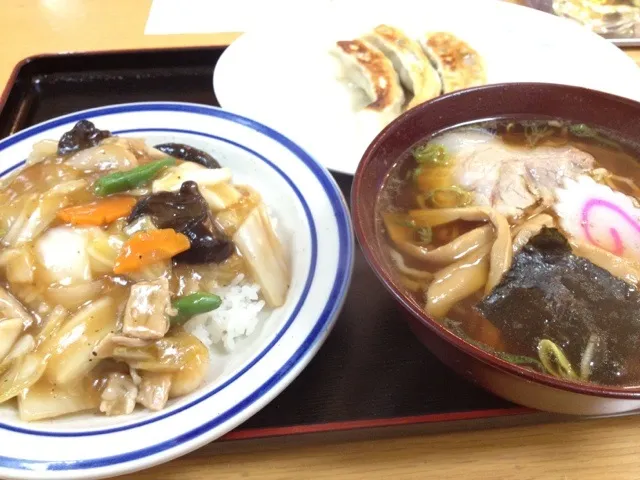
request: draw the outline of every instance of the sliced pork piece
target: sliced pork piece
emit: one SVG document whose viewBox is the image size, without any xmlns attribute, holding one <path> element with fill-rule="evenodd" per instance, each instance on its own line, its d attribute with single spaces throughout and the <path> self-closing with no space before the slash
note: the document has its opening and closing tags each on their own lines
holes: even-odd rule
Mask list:
<svg viewBox="0 0 640 480">
<path fill-rule="evenodd" d="M 595 165 L 595 160 L 591 155 L 572 146 L 551 147 L 543 146 L 529 149 L 509 146 L 493 135 L 475 130 L 447 133 L 434 140 L 435 143 L 443 145 L 449 153 L 454 163 L 454 181 L 460 187 L 473 193 L 474 203 L 479 206 L 492 206 L 500 213 L 509 218 L 517 218 L 528 208 L 539 202 L 548 206 L 554 201 L 554 191 L 561 186 L 565 178 L 576 178 L 592 169 Z"/>
<path fill-rule="evenodd" d="M 522 211 L 536 203 L 538 199 L 528 180 L 528 176 L 526 164 L 522 162 L 512 161 L 505 161 L 499 165 L 499 168 L 496 182 L 493 188 L 490 204 L 500 206 L 501 213 L 506 216 L 515 217 L 519 216 Z"/>
<path fill-rule="evenodd" d="M 566 178 L 575 179 L 595 167 L 595 158 L 589 154 L 572 146 L 551 147 L 547 146 L 541 146 L 526 151 L 528 155 L 524 159 L 529 177 L 530 188 L 536 188 L 538 196 L 542 197 L 544 203 L 549 204 L 555 199 L 555 190 L 562 185 Z"/>
<path fill-rule="evenodd" d="M 142 379 L 138 389 L 137 402 L 151 410 L 157 411 L 163 409 L 168 399 L 171 388 L 171 374 L 167 373 L 143 372 Z"/>
<path fill-rule="evenodd" d="M 109 373 L 106 384 L 101 396 L 100 411 L 109 416 L 122 415 L 130 414 L 134 410 L 138 393 L 138 389 L 129 375 L 118 373 Z"/>
<path fill-rule="evenodd" d="M 141 339 L 158 339 L 163 337 L 169 329 L 170 294 L 168 280 L 162 277 L 156 280 L 145 282 L 139 282 L 132 286 L 129 298 L 125 308 L 125 313 L 122 332 L 125 336 Z"/>
</svg>

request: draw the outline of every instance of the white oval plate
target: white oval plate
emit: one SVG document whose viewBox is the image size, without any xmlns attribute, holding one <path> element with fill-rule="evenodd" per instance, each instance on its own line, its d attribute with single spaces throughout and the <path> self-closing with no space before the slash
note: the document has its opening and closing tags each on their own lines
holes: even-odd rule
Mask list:
<svg viewBox="0 0 640 480">
<path fill-rule="evenodd" d="M 214 91 L 221 106 L 253 117 L 283 132 L 297 142 L 325 166 L 336 171 L 353 174 L 365 149 L 381 129 L 379 124 L 353 112 L 350 92 L 337 79 L 338 65 L 327 52 L 337 40 L 355 38 L 381 23 L 398 26 L 417 39 L 428 31 L 448 31 L 469 42 L 485 59 L 489 83 L 516 82 L 523 81 L 567 84 L 586 87 L 640 100 L 640 71 L 635 62 L 611 43 L 574 22 L 529 8 L 493 0 L 393 0 L 337 0 L 303 12 L 290 12 L 288 24 L 274 25 L 244 34 L 227 49 L 217 63 L 214 74 Z"/>
<path fill-rule="evenodd" d="M 291 253 L 292 281 L 286 303 L 263 320 L 254 334 L 239 343 L 231 353 L 214 353 L 207 383 L 192 394 L 172 401 L 160 412 L 136 411 L 130 416 L 110 417 L 88 414 L 44 422 L 24 423 L 17 418 L 13 408 L 3 405 L 0 411 L 0 478 L 48 479 L 99 478 L 142 469 L 177 457 L 216 439 L 246 420 L 276 396 L 307 364 L 326 338 L 342 305 L 351 275 L 354 245 L 350 220 L 344 198 L 329 173 L 295 144 L 280 134 L 249 119 L 212 107 L 180 103 L 135 103 L 92 109 L 47 121 L 0 141 L 0 175 L 5 175 L 23 163 L 34 142 L 43 139 L 56 139 L 81 119 L 91 119 L 98 127 L 122 135 L 146 138 L 152 144 L 170 141 L 186 143 L 211 153 L 234 173 L 234 182 L 250 184 L 260 192 L 277 221 L 278 232 Z"/>
</svg>

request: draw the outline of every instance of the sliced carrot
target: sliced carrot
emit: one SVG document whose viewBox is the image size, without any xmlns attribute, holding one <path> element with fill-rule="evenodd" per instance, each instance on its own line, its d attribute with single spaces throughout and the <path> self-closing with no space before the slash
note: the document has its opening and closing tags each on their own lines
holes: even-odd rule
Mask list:
<svg viewBox="0 0 640 480">
<path fill-rule="evenodd" d="M 107 198 L 87 204 L 69 207 L 61 210 L 57 213 L 57 217 L 66 223 L 70 223 L 76 225 L 94 225 L 98 226 L 108 224 L 120 218 L 127 216 L 131 211 L 136 203 L 136 198 L 128 196 L 119 196 Z"/>
<path fill-rule="evenodd" d="M 176 255 L 189 249 L 190 245 L 189 239 L 183 234 L 179 233 L 172 229 L 160 229 L 154 230 L 137 232 L 128 239 L 123 246 L 119 255 L 115 260 L 114 273 L 120 274 L 137 271 L 147 266 L 160 261 L 169 259 Z"/>
</svg>

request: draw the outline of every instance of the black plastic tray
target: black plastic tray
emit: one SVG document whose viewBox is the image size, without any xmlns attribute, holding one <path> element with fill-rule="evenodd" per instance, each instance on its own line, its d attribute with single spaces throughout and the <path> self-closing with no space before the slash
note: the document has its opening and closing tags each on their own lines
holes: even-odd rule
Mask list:
<svg viewBox="0 0 640 480">
<path fill-rule="evenodd" d="M 515 406 L 480 389 L 450 371 L 416 340 L 406 325 L 396 304 L 374 275 L 358 249 L 356 256 L 352 284 L 342 312 L 333 331 L 323 347 L 299 377 L 274 401 L 236 430 L 225 436 L 225 440 L 242 440 L 297 435 L 298 440 L 311 434 L 360 435 L 367 436 L 429 431 L 446 431 L 556 420 L 560 417 Z M 218 106 L 212 87 L 213 68 L 224 48 L 203 48 L 173 49 L 42 56 L 27 59 L 18 65 L 0 101 L 0 138 L 47 119 L 81 109 L 125 102 L 150 101 L 186 101 Z M 351 186 L 351 176 L 333 173 L 347 199 Z"/>
</svg>

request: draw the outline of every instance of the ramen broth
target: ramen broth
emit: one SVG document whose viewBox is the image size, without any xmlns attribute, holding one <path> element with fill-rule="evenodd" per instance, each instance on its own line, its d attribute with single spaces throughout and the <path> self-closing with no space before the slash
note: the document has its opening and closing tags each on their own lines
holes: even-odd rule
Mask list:
<svg viewBox="0 0 640 480">
<path fill-rule="evenodd" d="M 550 320 L 541 317 L 549 312 L 527 312 L 527 325 L 508 319 L 518 317 L 518 311 L 500 312 L 508 320 L 493 322 L 480 313 L 495 291 L 506 291 L 505 278 L 513 279 L 514 265 L 522 266 L 526 255 L 540 259 L 544 265 L 554 264 L 532 245 L 545 241 L 545 235 L 558 233 L 558 241 L 569 245 L 564 262 L 586 264 L 594 279 L 603 271 L 611 280 L 592 287 L 604 298 L 628 287 L 627 301 L 634 301 L 640 273 L 640 256 L 634 250 L 640 225 L 638 201 L 640 175 L 635 148 L 607 133 L 582 124 L 570 124 L 557 121 L 523 121 L 501 120 L 476 123 L 450 129 L 420 143 L 399 160 L 388 176 L 377 203 L 378 226 L 397 279 L 430 316 L 467 341 L 513 363 L 564 379 L 625 386 L 640 384 L 639 356 L 622 349 L 622 330 L 628 337 L 634 318 L 623 328 L 586 318 L 579 329 L 568 322 L 574 311 Z M 593 216 L 586 220 L 584 207 L 594 204 Z M 571 284 L 570 277 L 558 277 L 558 284 Z M 585 299 L 574 298 L 576 306 Z M 571 275 L 564 270 L 557 275 Z"/>
</svg>

